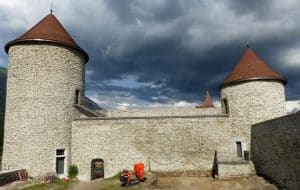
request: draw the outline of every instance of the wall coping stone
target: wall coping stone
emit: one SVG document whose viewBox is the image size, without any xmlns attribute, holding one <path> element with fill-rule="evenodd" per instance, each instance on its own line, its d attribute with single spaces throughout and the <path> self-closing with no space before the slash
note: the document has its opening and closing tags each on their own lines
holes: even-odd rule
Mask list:
<svg viewBox="0 0 300 190">
<path fill-rule="evenodd" d="M 220 161 L 222 162 L 218 162 L 218 164 L 233 165 L 238 165 L 249 164 L 249 161 Z"/>
<path fill-rule="evenodd" d="M 255 128 L 260 127 L 262 127 L 259 125 L 263 124 L 276 121 L 279 120 L 281 120 L 283 118 L 298 117 L 296 116 L 300 117 L 300 111 L 298 111 L 298 112 L 282 116 L 278 117 L 268 120 L 257 123 L 256 122 L 253 126 L 252 124 L 252 128 L 255 127 Z M 278 127 L 280 127 L 279 125 Z"/>
<path fill-rule="evenodd" d="M 215 118 L 229 118 L 229 115 L 227 114 L 223 114 L 219 115 L 199 115 L 181 116 L 151 116 L 147 117 L 143 116 L 139 117 L 103 117 L 85 118 L 74 118 L 73 121 L 90 120 L 115 120 L 132 119 L 164 119 L 181 118 Z"/>
<path fill-rule="evenodd" d="M 79 112 L 80 111 L 82 110 L 87 112 L 93 115 L 95 116 L 93 117 L 103 117 L 101 114 L 87 108 L 83 106 L 78 104 L 74 104 L 74 107 L 79 108 Z"/>
</svg>

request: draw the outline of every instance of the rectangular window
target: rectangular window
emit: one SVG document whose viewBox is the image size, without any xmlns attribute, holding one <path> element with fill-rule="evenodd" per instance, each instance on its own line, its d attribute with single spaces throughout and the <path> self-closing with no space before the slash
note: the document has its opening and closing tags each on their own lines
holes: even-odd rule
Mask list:
<svg viewBox="0 0 300 190">
<path fill-rule="evenodd" d="M 59 156 L 64 155 L 64 151 L 66 150 L 62 149 L 57 149 L 56 151 L 56 155 Z"/>
<path fill-rule="evenodd" d="M 65 160 L 65 149 L 56 149 L 56 173 L 59 174 L 64 174 Z"/>
<path fill-rule="evenodd" d="M 64 163 L 65 157 L 57 157 L 56 160 L 56 173 L 59 174 L 64 174 Z"/>
<path fill-rule="evenodd" d="M 238 157 L 242 157 L 242 146 L 241 142 L 236 142 L 237 148 L 237 155 Z"/>
<path fill-rule="evenodd" d="M 245 160 L 249 161 L 250 159 L 249 151 L 246 151 L 245 149 L 244 154 L 244 160 Z"/>
</svg>

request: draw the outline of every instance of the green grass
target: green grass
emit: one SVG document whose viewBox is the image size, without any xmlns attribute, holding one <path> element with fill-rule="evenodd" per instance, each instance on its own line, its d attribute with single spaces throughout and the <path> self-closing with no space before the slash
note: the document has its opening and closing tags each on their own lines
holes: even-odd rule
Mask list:
<svg viewBox="0 0 300 190">
<path fill-rule="evenodd" d="M 33 185 L 25 188 L 22 188 L 22 190 L 41 190 L 45 189 L 46 185 L 47 184 L 35 184 L 37 185 Z"/>
<path fill-rule="evenodd" d="M 67 182 L 63 180 L 56 180 L 56 181 L 50 184 L 37 184 L 23 188 L 20 189 L 23 190 L 45 190 L 49 189 L 54 190 L 63 190 L 67 189 L 70 185 L 75 183 L 78 181 L 69 181 Z"/>
<path fill-rule="evenodd" d="M 120 176 L 120 173 L 117 174 L 109 178 L 105 178 L 104 180 L 106 181 L 110 181 L 119 180 Z"/>
</svg>

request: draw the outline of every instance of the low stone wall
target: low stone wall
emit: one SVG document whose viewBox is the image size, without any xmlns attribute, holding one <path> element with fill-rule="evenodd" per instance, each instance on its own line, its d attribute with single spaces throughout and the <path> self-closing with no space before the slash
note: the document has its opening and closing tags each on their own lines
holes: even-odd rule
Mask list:
<svg viewBox="0 0 300 190">
<path fill-rule="evenodd" d="M 299 190 L 300 186 L 300 112 L 296 113 L 257 124 L 252 126 L 251 147 L 252 159 L 258 173 L 259 174 L 264 175 L 270 178 L 281 186 L 286 187 L 291 190 Z"/>
<path fill-rule="evenodd" d="M 207 177 L 212 175 L 212 172 L 209 170 L 205 171 L 201 170 L 184 170 L 182 171 L 178 171 L 162 172 L 151 172 L 156 175 L 154 176 L 161 177 Z"/>
<path fill-rule="evenodd" d="M 239 162 L 219 162 L 218 165 L 218 177 L 222 178 L 231 177 L 235 177 L 248 176 L 252 174 L 255 174 L 255 171 L 253 166 L 250 161 L 241 161 Z"/>
<path fill-rule="evenodd" d="M 162 116 L 181 116 L 210 115 L 218 115 L 222 114 L 222 109 L 221 107 L 209 108 L 205 108 L 185 107 L 162 107 L 158 108 L 149 108 L 131 109 L 131 108 L 123 110 L 110 110 L 107 112 L 107 116 L 110 117 L 143 117 Z"/>
<path fill-rule="evenodd" d="M 0 186 L 1 186 L 11 183 L 15 181 L 21 180 L 28 177 L 27 174 L 26 170 L 23 169 L 23 170 L 4 171 L 0 172 Z M 24 175 L 25 173 L 25 177 Z"/>
</svg>

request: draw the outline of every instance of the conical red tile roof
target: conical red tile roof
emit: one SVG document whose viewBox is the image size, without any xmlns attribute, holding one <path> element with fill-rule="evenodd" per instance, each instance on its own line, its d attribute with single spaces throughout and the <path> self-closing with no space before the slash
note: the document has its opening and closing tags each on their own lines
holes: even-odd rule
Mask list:
<svg viewBox="0 0 300 190">
<path fill-rule="evenodd" d="M 211 96 L 210 95 L 209 91 L 207 89 L 206 91 L 206 96 L 203 104 L 201 105 L 197 105 L 196 108 L 203 108 L 216 107 L 213 105 L 213 101 Z"/>
<path fill-rule="evenodd" d="M 249 46 L 241 58 L 239 62 L 235 67 L 231 73 L 225 80 L 221 86 L 221 87 L 224 86 L 235 83 L 240 82 L 252 80 L 281 80 L 285 85 L 287 81 L 288 80 L 281 75 L 273 70 L 259 57 L 256 54 Z"/>
<path fill-rule="evenodd" d="M 86 62 L 88 61 L 88 55 L 84 50 L 80 48 L 68 33 L 62 25 L 53 14 L 49 14 L 45 17 L 30 29 L 22 35 L 16 39 L 6 44 L 5 47 L 7 53 L 11 45 L 18 43 L 37 41 L 44 41 L 48 42 L 55 43 L 67 46 L 77 50 L 84 55 Z"/>
</svg>

